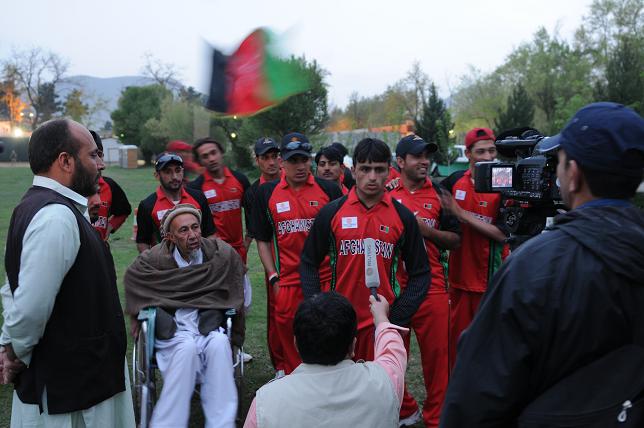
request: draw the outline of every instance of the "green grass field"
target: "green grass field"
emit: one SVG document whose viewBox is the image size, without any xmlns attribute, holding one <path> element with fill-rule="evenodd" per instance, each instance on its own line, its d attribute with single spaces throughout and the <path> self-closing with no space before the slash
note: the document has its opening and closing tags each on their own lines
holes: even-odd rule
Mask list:
<svg viewBox="0 0 644 428">
<path fill-rule="evenodd" d="M 263 271 L 254 243 L 249 253 L 248 266 L 253 288 L 253 304 L 247 323 L 245 350 L 254 356 L 254 360 L 246 366 L 242 407 L 244 415 L 254 395 L 255 391 L 274 376 L 266 345 L 266 292 L 263 280 Z M 32 174 L 28 167 L 0 167 L 0 243 L 0 253 L 3 262 L 6 238 L 10 217 L 14 207 L 31 184 Z M 111 167 L 105 171 L 105 175 L 114 178 L 124 190 L 133 208 L 137 206 L 139 201 L 154 191 L 157 185 L 151 168 L 132 170 Z M 130 240 L 132 233 L 132 216 L 111 239 L 111 248 L 116 267 L 119 291 L 123 297 L 122 278 L 125 270 L 137 255 L 134 241 Z M 424 393 L 420 371 L 418 353 L 416 348 L 412 353 L 409 370 L 407 375 L 409 387 L 416 398 L 422 402 Z M 9 426 L 12 390 L 9 386 L 1 385 L 0 390 L 0 428 Z M 199 427 L 204 425 L 198 400 L 194 399 L 190 427 Z M 4 262 L 0 268 L 0 278 L 5 279 Z M 130 362 L 131 342 L 128 353 L 128 362 Z"/>
</svg>

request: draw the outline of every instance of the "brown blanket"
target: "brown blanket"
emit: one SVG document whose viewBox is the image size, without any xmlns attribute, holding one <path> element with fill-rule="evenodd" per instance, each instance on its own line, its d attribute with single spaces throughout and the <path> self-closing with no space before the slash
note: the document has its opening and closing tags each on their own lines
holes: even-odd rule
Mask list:
<svg viewBox="0 0 644 428">
<path fill-rule="evenodd" d="M 125 311 L 131 315 L 136 315 L 144 307 L 160 307 L 168 309 L 188 308 L 207 309 L 236 309 L 237 313 L 233 325 L 233 342 L 240 346 L 243 342 L 244 332 L 243 305 L 244 301 L 243 280 L 245 268 L 240 257 L 230 245 L 217 238 L 202 239 L 203 264 L 179 268 L 173 256 L 174 245 L 166 240 L 139 255 L 126 272 L 124 278 L 126 305 Z"/>
</svg>

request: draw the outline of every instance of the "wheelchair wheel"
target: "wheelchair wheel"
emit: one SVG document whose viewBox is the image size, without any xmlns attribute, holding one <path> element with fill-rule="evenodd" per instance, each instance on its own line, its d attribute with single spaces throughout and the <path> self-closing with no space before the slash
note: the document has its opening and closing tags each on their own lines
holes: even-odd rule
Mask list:
<svg viewBox="0 0 644 428">
<path fill-rule="evenodd" d="M 133 394 L 133 402 L 137 427 L 144 428 L 148 427 L 156 399 L 156 386 L 154 370 L 152 366 L 151 355 L 148 355 L 147 344 L 149 339 L 148 334 L 148 326 L 147 322 L 142 322 L 140 331 L 134 345 L 133 352 L 132 376 L 133 386 L 132 390 Z"/>
</svg>

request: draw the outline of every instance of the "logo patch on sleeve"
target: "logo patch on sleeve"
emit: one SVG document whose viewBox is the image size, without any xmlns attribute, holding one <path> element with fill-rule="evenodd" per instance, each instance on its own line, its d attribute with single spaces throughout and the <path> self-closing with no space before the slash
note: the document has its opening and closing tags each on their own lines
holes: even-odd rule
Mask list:
<svg viewBox="0 0 644 428">
<path fill-rule="evenodd" d="M 488 206 L 488 202 L 486 201 L 479 201 L 479 206 L 483 207 L 487 207 Z"/>
<path fill-rule="evenodd" d="M 289 201 L 285 201 L 283 202 L 278 202 L 276 205 L 276 207 L 277 213 L 281 213 L 290 211 L 290 206 Z"/>
<path fill-rule="evenodd" d="M 317 207 L 319 205 L 318 201 L 309 201 L 309 205 L 313 207 Z"/>
<path fill-rule="evenodd" d="M 432 204 L 430 203 L 424 203 L 423 207 L 426 209 L 431 210 L 432 208 Z"/>
<path fill-rule="evenodd" d="M 455 199 L 460 200 L 465 200 L 466 194 L 466 192 L 462 190 L 457 190 L 455 195 Z"/>
<path fill-rule="evenodd" d="M 342 217 L 342 229 L 357 229 L 358 227 L 358 222 L 357 217 Z"/>
<path fill-rule="evenodd" d="M 389 226 L 381 225 L 380 226 L 380 231 L 385 233 L 389 233 Z"/>
</svg>

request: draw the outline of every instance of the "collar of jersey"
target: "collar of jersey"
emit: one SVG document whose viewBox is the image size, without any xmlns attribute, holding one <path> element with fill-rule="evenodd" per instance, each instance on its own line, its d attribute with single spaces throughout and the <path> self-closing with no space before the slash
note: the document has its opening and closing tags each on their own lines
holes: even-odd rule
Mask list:
<svg viewBox="0 0 644 428">
<path fill-rule="evenodd" d="M 157 199 L 165 199 L 171 202 L 163 191 L 161 187 L 162 186 L 158 186 L 156 193 L 157 193 Z M 182 186 L 181 190 L 181 194 L 180 201 L 183 201 L 186 197 L 187 193 L 184 187 Z"/>
<path fill-rule="evenodd" d="M 280 179 L 279 186 L 284 189 L 285 188 L 289 187 L 288 183 L 284 174 L 283 173 Z M 314 184 L 315 180 L 312 174 L 310 172 L 309 174 L 305 183 L 305 184 L 310 186 Z"/>
<path fill-rule="evenodd" d="M 347 197 L 347 202 L 350 204 L 362 203 L 357 196 L 356 189 L 355 185 L 349 192 L 349 193 Z M 383 194 L 383 196 L 380 201 L 375 205 L 382 204 L 388 207 L 391 203 L 391 198 L 390 194 L 386 191 Z"/>
<path fill-rule="evenodd" d="M 213 177 L 211 175 L 206 169 L 203 174 L 204 174 L 204 179 L 207 181 L 215 181 Z M 225 177 L 224 181 L 229 177 L 233 176 L 232 175 L 231 171 L 226 167 L 224 167 L 224 177 Z"/>
</svg>

